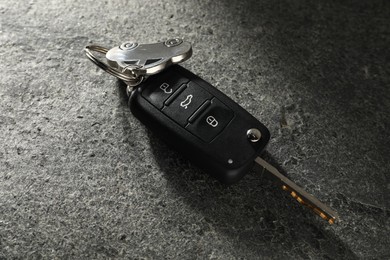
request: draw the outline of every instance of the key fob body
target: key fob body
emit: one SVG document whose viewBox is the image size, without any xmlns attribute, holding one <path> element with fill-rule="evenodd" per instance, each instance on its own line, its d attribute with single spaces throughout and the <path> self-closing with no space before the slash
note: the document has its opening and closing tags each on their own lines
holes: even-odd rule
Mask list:
<svg viewBox="0 0 390 260">
<path fill-rule="evenodd" d="M 178 151 L 200 168 L 224 183 L 233 183 L 241 179 L 253 166 L 255 157 L 259 155 L 269 141 L 270 135 L 268 129 L 260 122 L 240 106 L 224 94 L 207 82 L 179 65 L 174 65 L 158 74 L 151 76 L 132 91 L 129 100 L 129 105 L 132 112 L 138 119 L 168 144 Z M 261 136 L 257 141 L 250 140 L 247 133 L 251 129 L 258 130 Z"/>
</svg>

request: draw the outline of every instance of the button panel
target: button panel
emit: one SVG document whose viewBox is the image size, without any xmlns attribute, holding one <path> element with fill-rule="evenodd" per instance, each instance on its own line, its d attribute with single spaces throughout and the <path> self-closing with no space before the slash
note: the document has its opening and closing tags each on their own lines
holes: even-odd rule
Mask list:
<svg viewBox="0 0 390 260">
<path fill-rule="evenodd" d="M 216 98 L 213 98 L 209 107 L 192 123 L 187 125 L 186 129 L 206 142 L 209 142 L 217 136 L 226 126 L 232 119 L 234 115 L 233 111 Z"/>
<path fill-rule="evenodd" d="M 233 111 L 212 95 L 197 84 L 179 75 L 171 75 L 169 77 L 164 75 L 157 77 L 158 80 L 154 79 L 147 84 L 142 92 L 142 96 L 166 115 L 193 134 L 206 142 L 211 142 L 227 125 L 232 119 L 234 115 Z"/>
</svg>

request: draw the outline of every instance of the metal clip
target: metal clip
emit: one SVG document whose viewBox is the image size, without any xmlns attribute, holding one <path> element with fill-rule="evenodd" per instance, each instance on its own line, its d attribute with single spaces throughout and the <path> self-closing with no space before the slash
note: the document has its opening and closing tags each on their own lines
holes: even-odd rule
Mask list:
<svg viewBox="0 0 390 260">
<path fill-rule="evenodd" d="M 146 78 L 150 75 L 155 74 L 174 64 L 182 62 L 190 58 L 192 54 L 192 47 L 190 43 L 186 42 L 179 38 L 174 38 L 163 42 L 148 44 L 139 44 L 135 42 L 126 42 L 109 50 L 103 47 L 95 45 L 86 46 L 85 51 L 88 58 L 96 65 L 105 71 L 122 80 L 130 86 L 137 86 Z M 93 51 L 101 53 L 106 55 L 107 64 L 101 61 L 92 53 Z"/>
</svg>

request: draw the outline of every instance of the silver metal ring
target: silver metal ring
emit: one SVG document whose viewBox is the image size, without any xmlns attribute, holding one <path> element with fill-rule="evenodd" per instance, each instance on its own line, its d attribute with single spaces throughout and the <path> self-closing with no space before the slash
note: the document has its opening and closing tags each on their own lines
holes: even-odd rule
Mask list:
<svg viewBox="0 0 390 260">
<path fill-rule="evenodd" d="M 111 67 L 105 63 L 99 60 L 92 52 L 96 52 L 104 54 L 108 53 L 108 49 L 104 47 L 96 45 L 90 45 L 85 47 L 84 51 L 85 51 L 87 57 L 97 66 L 106 72 L 124 81 L 130 85 L 135 86 L 139 84 L 143 81 L 144 77 L 142 76 L 138 76 L 130 69 L 125 70 L 127 71 L 134 75 L 132 76 L 127 75 L 120 71 L 116 69 Z"/>
</svg>

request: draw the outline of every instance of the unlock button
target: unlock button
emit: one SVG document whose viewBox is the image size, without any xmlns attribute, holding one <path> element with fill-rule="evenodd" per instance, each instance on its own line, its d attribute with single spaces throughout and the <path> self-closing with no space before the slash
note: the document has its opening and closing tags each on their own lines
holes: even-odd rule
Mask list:
<svg viewBox="0 0 390 260">
<path fill-rule="evenodd" d="M 182 86 L 189 81 L 188 79 L 180 76 L 180 74 L 163 72 L 158 75 L 152 76 L 144 83 L 145 85 L 144 89 L 142 93 L 143 97 L 156 107 L 159 109 L 163 108 L 165 101 L 170 97 L 178 90 L 180 86 Z"/>
<path fill-rule="evenodd" d="M 186 129 L 206 142 L 209 142 L 217 136 L 226 126 L 232 119 L 234 114 L 232 110 L 231 110 L 216 98 L 211 99 L 211 105 L 194 120 L 194 122 L 189 124 Z"/>
</svg>

